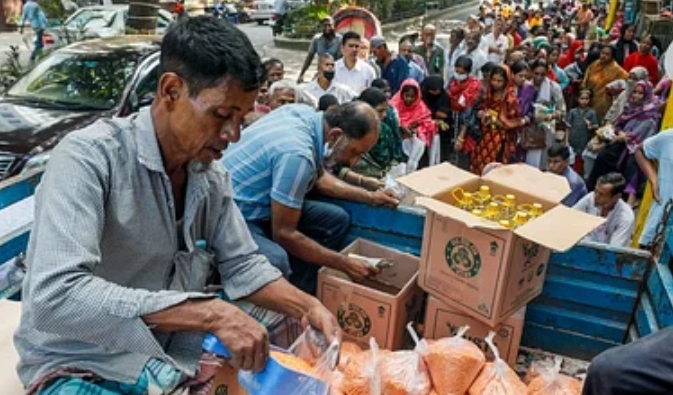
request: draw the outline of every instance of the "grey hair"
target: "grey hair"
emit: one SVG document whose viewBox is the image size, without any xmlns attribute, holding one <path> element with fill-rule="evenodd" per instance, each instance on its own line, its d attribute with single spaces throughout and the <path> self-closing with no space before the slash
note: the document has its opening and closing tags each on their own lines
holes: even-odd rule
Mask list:
<svg viewBox="0 0 673 395">
<path fill-rule="evenodd" d="M 283 90 L 287 89 L 295 91 L 295 95 L 299 88 L 299 86 L 293 81 L 288 79 L 285 79 L 274 82 L 269 89 L 269 95 L 272 96 L 279 90 Z"/>
<path fill-rule="evenodd" d="M 317 108 L 317 100 L 310 93 L 306 92 L 303 88 L 293 81 L 289 79 L 284 79 L 276 82 L 272 84 L 269 90 L 269 95 L 272 96 L 279 90 L 291 90 L 295 92 L 295 103 L 308 105 L 314 108 Z"/>
</svg>

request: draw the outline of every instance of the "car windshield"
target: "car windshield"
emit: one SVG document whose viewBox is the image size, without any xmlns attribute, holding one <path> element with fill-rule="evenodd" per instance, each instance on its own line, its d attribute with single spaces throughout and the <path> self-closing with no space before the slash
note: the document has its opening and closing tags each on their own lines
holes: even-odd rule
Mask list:
<svg viewBox="0 0 673 395">
<path fill-rule="evenodd" d="M 109 27 L 111 26 L 116 13 L 116 10 L 102 9 L 85 9 L 77 12 L 66 22 L 66 26 L 81 29 L 93 29 Z"/>
<path fill-rule="evenodd" d="M 107 52 L 95 53 L 79 53 L 57 52 L 47 57 L 17 82 L 7 93 L 7 97 L 74 107 L 98 109 L 111 109 L 119 103 L 125 88 L 133 74 L 140 56 L 136 53 L 114 51 L 114 53 Z"/>
</svg>

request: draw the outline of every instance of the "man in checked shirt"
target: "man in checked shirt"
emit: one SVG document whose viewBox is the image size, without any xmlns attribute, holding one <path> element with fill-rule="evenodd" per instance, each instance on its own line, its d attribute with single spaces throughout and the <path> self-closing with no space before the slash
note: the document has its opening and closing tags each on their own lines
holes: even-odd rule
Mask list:
<svg viewBox="0 0 673 395">
<path fill-rule="evenodd" d="M 243 118 L 251 109 L 265 75 L 259 57 L 244 34 L 224 20 L 204 16 L 179 20 L 163 38 L 159 81 L 154 104 L 129 118 L 101 121 L 67 136 L 54 151 L 36 197 L 35 220 L 27 255 L 29 268 L 23 291 L 22 321 L 14 340 L 21 359 L 17 371 L 30 394 L 135 394 L 182 393 L 200 372 L 201 345 L 206 332 L 215 334 L 233 355 L 230 362 L 236 369 L 259 370 L 265 366 L 269 352 L 268 334 L 265 328 L 233 305 L 203 292 L 212 272 L 219 276 L 228 300 L 242 300 L 298 318 L 323 332 L 329 341 L 339 336 L 337 321 L 316 299 L 291 286 L 263 255 L 259 255 L 242 216 L 232 198 L 231 180 L 217 160 L 229 143 L 238 141 Z"/>
</svg>

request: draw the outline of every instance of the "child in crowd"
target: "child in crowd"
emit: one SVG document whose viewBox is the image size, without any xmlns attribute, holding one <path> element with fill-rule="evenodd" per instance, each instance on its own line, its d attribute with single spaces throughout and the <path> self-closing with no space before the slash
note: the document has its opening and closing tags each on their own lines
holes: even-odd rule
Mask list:
<svg viewBox="0 0 673 395">
<path fill-rule="evenodd" d="M 580 90 L 578 100 L 578 106 L 570 110 L 567 116 L 567 122 L 570 127 L 570 132 L 568 137 L 568 141 L 575 158 L 573 166 L 574 170 L 580 174 L 589 174 L 584 172 L 584 162 L 581 156 L 599 125 L 596 112 L 591 108 L 592 90 L 584 88 Z"/>
</svg>

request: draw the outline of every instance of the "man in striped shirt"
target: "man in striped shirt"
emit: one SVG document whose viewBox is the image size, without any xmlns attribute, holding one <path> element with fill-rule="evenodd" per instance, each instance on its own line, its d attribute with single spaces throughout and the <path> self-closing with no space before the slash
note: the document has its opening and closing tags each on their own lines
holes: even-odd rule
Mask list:
<svg viewBox="0 0 673 395">
<path fill-rule="evenodd" d="M 354 165 L 377 141 L 379 129 L 376 113 L 366 103 L 350 102 L 321 113 L 305 105 L 287 105 L 267 115 L 244 131 L 240 142 L 228 150 L 224 156 L 224 164 L 231 174 L 237 203 L 260 250 L 292 283 L 308 293 L 315 292 L 318 270 L 322 265 L 343 271 L 356 280 L 377 274 L 375 269 L 363 262 L 332 251 L 341 245 L 350 224 L 349 215 L 342 209 L 332 204 L 307 198 L 307 194 L 314 193 L 377 205 L 396 206 L 398 202 L 385 191 L 371 191 L 348 185 L 324 170 L 336 164 Z"/>
</svg>

